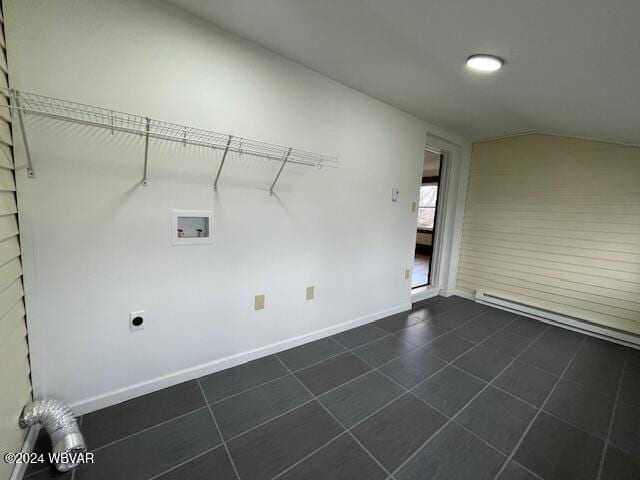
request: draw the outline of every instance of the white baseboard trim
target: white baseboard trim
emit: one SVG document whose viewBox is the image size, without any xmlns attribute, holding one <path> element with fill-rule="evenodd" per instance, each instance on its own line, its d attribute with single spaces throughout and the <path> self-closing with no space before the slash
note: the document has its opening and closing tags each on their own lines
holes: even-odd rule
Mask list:
<svg viewBox="0 0 640 480">
<path fill-rule="evenodd" d="M 103 408 L 180 383 L 197 378 L 229 368 L 272 354 L 292 348 L 360 326 L 411 309 L 411 303 L 406 303 L 333 326 L 262 347 L 219 359 L 175 372 L 143 382 L 77 401 L 69 405 L 76 415 L 82 415 Z"/>
<path fill-rule="evenodd" d="M 26 453 L 30 453 L 32 452 L 40 429 L 40 425 L 34 425 L 29 428 L 22 447 L 21 452 Z M 9 480 L 22 480 L 25 474 L 28 467 L 28 463 L 22 463 L 20 464 L 15 464 L 14 468 L 10 477 L 9 476 Z"/>
</svg>

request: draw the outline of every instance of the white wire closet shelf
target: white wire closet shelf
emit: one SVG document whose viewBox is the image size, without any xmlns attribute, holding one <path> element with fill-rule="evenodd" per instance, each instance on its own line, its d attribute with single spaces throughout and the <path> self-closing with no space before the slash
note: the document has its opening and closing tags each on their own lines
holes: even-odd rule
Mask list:
<svg viewBox="0 0 640 480">
<path fill-rule="evenodd" d="M 148 185 L 149 140 L 154 139 L 210 148 L 223 151 L 222 158 L 217 170 L 213 187 L 217 188 L 221 173 L 229 152 L 260 157 L 282 162 L 269 190 L 271 194 L 286 164 L 293 164 L 321 168 L 325 167 L 338 168 L 337 158 L 288 147 L 282 146 L 235 136 L 154 119 L 143 116 L 52 97 L 0 87 L 0 91 L 8 100 L 8 105 L 0 105 L 17 115 L 27 156 L 27 169 L 29 177 L 34 176 L 24 123 L 24 115 L 35 115 L 63 121 L 141 136 L 145 139 L 144 167 L 142 185 Z"/>
</svg>

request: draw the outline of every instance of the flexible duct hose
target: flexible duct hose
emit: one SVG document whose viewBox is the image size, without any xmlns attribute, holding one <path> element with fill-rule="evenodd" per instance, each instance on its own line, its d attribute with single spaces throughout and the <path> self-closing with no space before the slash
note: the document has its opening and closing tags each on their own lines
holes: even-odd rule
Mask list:
<svg viewBox="0 0 640 480">
<path fill-rule="evenodd" d="M 22 412 L 19 422 L 22 429 L 39 423 L 50 436 L 54 455 L 57 454 L 56 469 L 62 473 L 72 469 L 79 464 L 73 461 L 77 454 L 87 452 L 85 442 L 72 411 L 60 401 L 50 399 L 35 401 L 25 406 Z M 58 455 L 64 453 L 72 455 Z"/>
</svg>

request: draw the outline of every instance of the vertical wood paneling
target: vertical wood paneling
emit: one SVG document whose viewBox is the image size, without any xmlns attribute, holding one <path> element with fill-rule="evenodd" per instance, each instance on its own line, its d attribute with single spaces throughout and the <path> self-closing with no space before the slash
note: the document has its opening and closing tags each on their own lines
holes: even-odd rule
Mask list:
<svg viewBox="0 0 640 480">
<path fill-rule="evenodd" d="M 470 169 L 458 275 L 458 288 L 469 293 L 481 290 L 520 302 L 640 335 L 640 148 L 548 135 L 532 134 L 474 144 Z"/>
<path fill-rule="evenodd" d="M 15 176 L 13 160 L 11 118 L 4 109 L 0 107 L 0 184 L 0 366 L 0 444 L 0 452 L 20 451 L 26 432 L 18 427 L 18 419 L 23 406 L 31 400 L 31 387 L 22 281 L 19 236 L 15 195 Z M 4 30 L 0 27 L 0 85 L 8 86 Z M 13 466 L 0 461 L 0 478 L 4 479 L 10 476 Z M 1 98 L 0 103 L 6 104 L 6 98 Z"/>
</svg>

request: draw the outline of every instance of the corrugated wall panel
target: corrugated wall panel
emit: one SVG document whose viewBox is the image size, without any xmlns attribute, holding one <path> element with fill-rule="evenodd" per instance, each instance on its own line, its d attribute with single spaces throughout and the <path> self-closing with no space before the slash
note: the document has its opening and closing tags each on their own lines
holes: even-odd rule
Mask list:
<svg viewBox="0 0 640 480">
<path fill-rule="evenodd" d="M 0 106 L 0 186 L 0 366 L 0 444 L 0 452 L 19 451 L 24 440 L 25 431 L 19 428 L 18 419 L 23 406 L 31 400 L 32 396 L 23 292 L 18 223 L 15 195 L 15 182 L 13 158 L 11 117 Z M 0 86 L 7 86 L 7 68 L 4 38 L 4 29 L 0 29 Z M 11 474 L 13 466 L 4 462 L 0 462 L 0 479 L 7 479 Z M 6 98 L 1 98 L 0 104 L 6 104 Z"/>
<path fill-rule="evenodd" d="M 556 136 L 532 134 L 474 144 L 470 170 L 458 273 L 458 288 L 469 293 L 481 290 L 541 308 L 634 333 L 640 334 L 640 148 Z"/>
</svg>

